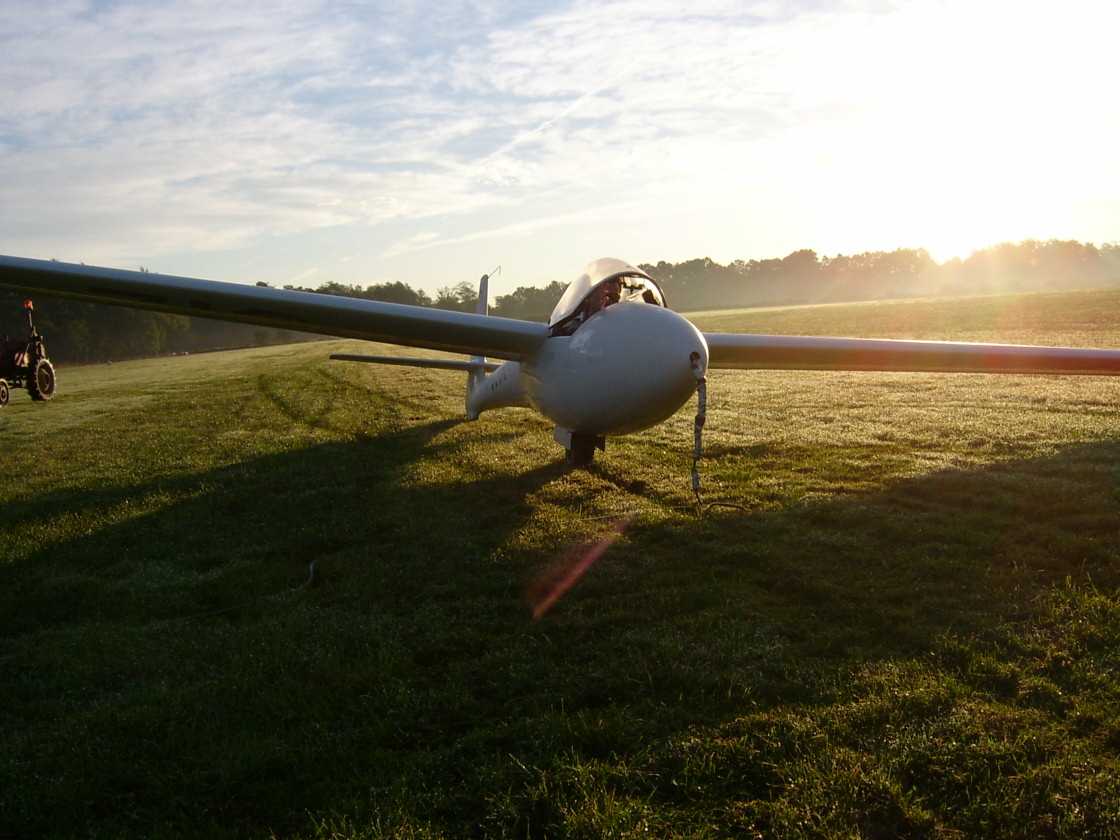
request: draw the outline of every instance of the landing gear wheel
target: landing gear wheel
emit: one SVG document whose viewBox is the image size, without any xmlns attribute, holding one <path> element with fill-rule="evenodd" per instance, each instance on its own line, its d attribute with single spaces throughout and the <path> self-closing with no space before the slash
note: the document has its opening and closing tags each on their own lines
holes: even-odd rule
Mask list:
<svg viewBox="0 0 1120 840">
<path fill-rule="evenodd" d="M 0 378 L 0 407 L 4 407 L 8 404 L 10 397 L 10 390 L 6 381 Z"/>
<path fill-rule="evenodd" d="M 38 401 L 45 401 L 51 399 L 55 392 L 55 374 L 53 366 L 46 358 L 39 358 L 33 364 L 28 377 L 27 388 L 32 399 Z"/>
<path fill-rule="evenodd" d="M 567 454 L 567 463 L 573 467 L 587 467 L 592 464 L 596 447 L 602 448 L 602 439 L 594 435 L 578 434 L 572 434 L 570 447 Z"/>
</svg>

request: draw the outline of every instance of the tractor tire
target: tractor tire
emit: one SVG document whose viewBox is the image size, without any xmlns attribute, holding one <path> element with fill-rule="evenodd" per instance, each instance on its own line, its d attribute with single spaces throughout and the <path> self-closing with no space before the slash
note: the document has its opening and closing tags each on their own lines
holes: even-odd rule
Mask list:
<svg viewBox="0 0 1120 840">
<path fill-rule="evenodd" d="M 47 358 L 39 358 L 32 364 L 27 380 L 27 389 L 32 399 L 38 401 L 50 400 L 54 396 L 56 385 L 55 372 L 53 366 Z"/>
<path fill-rule="evenodd" d="M 10 397 L 10 389 L 8 384 L 4 379 L 0 379 L 0 409 L 8 404 Z"/>
</svg>

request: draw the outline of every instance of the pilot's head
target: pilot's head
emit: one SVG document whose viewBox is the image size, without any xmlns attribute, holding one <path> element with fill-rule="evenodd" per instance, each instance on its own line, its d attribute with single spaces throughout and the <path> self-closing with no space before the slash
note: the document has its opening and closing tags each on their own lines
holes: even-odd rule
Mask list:
<svg viewBox="0 0 1120 840">
<path fill-rule="evenodd" d="M 608 281 L 603 284 L 606 296 L 606 301 L 605 305 L 608 305 L 619 302 L 621 295 L 621 291 L 622 283 L 621 279 L 617 278 Z"/>
<path fill-rule="evenodd" d="M 591 297 L 590 304 L 590 311 L 595 312 L 613 304 L 619 302 L 621 293 L 621 280 L 616 278 L 604 282 L 596 287 Z"/>
</svg>

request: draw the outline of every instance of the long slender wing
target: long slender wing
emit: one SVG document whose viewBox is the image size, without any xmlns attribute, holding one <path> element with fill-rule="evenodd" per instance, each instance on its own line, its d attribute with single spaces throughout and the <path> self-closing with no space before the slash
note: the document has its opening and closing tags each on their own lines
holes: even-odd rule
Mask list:
<svg viewBox="0 0 1120 840">
<path fill-rule="evenodd" d="M 709 349 L 709 368 L 816 370 L 944 372 L 1108 375 L 1120 375 L 1120 350 L 1116 350 L 926 341 L 759 335 L 754 334 L 704 333 Z"/>
<path fill-rule="evenodd" d="M 6 256 L 0 256 L 0 286 L 95 302 L 383 342 L 506 359 L 519 359 L 533 352 L 549 335 L 544 324 L 499 317 L 238 284 Z"/>
</svg>

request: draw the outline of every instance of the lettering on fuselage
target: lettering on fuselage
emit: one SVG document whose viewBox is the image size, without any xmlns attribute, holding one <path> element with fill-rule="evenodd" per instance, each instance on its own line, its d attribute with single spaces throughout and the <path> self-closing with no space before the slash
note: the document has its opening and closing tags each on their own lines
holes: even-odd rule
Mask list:
<svg viewBox="0 0 1120 840">
<path fill-rule="evenodd" d="M 522 387 L 520 365 L 515 362 L 507 362 L 476 385 L 469 400 L 468 411 L 476 413 L 498 407 L 527 405 L 526 396 Z"/>
<path fill-rule="evenodd" d="M 504 386 L 512 371 L 507 367 L 502 367 L 493 375 L 487 379 L 488 390 L 491 395 L 495 394 Z"/>
</svg>

